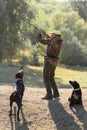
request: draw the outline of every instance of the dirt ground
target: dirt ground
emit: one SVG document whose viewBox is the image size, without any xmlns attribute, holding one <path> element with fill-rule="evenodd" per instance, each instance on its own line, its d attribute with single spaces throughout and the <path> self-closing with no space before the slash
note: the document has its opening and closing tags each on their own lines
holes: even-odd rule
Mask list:
<svg viewBox="0 0 87 130">
<path fill-rule="evenodd" d="M 70 109 L 68 102 L 68 98 L 70 95 L 72 91 L 72 89 L 59 89 L 60 94 L 60 98 L 59 99 L 57 98 L 53 100 L 47 101 L 48 100 L 44 100 L 40 99 L 45 95 L 45 87 L 44 89 L 36 88 L 32 88 L 26 87 L 26 88 L 23 100 L 23 106 L 20 112 L 20 122 L 18 122 L 16 118 L 16 114 L 17 108 L 15 103 L 14 102 L 13 109 L 13 113 L 12 117 L 9 117 L 9 97 L 12 92 L 13 92 L 13 88 L 12 86 L 4 85 L 5 86 L 0 86 L 0 130 L 87 130 L 87 89 L 82 89 L 83 97 L 83 107 L 81 106 L 77 106 L 73 107 Z"/>
</svg>

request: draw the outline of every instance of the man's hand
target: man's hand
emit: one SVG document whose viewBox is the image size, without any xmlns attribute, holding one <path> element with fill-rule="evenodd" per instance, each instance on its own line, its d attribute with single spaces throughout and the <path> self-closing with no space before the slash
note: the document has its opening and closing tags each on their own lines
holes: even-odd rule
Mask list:
<svg viewBox="0 0 87 130">
<path fill-rule="evenodd" d="M 50 38 L 50 36 L 43 31 L 39 29 L 37 29 L 37 34 L 43 36 L 41 37 Z"/>
<path fill-rule="evenodd" d="M 39 29 L 37 29 L 37 33 L 41 33 L 41 30 Z"/>
</svg>

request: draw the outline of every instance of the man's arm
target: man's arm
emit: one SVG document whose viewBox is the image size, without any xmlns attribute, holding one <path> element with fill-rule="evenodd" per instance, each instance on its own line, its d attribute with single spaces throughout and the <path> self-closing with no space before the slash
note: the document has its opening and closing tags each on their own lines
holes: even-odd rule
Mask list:
<svg viewBox="0 0 87 130">
<path fill-rule="evenodd" d="M 47 45 L 51 43 L 51 40 L 49 36 L 48 37 L 48 33 L 43 39 L 42 33 L 40 32 L 38 32 L 37 37 L 38 42 L 42 43 L 43 45 Z"/>
</svg>

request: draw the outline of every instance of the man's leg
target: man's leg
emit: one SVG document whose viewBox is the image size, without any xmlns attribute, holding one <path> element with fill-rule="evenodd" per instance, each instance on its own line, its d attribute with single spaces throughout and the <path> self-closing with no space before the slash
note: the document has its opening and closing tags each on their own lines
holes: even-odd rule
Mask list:
<svg viewBox="0 0 87 130">
<path fill-rule="evenodd" d="M 54 78 L 55 74 L 55 72 L 56 66 L 54 66 L 52 65 L 51 73 L 50 76 L 50 80 L 51 86 L 53 90 L 53 97 L 59 97 L 59 92 Z"/>
<path fill-rule="evenodd" d="M 52 94 L 50 80 L 50 73 L 51 71 L 50 64 L 46 61 L 44 64 L 43 74 L 44 82 L 46 89 L 47 95 L 45 95 L 49 98 L 52 98 Z"/>
</svg>

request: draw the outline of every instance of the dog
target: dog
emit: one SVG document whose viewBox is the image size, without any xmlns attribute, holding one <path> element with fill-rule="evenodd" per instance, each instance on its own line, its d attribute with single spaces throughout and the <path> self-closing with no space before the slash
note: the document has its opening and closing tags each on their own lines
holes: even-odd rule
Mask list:
<svg viewBox="0 0 87 130">
<path fill-rule="evenodd" d="M 70 98 L 68 99 L 70 107 L 71 106 L 77 104 L 82 105 L 82 91 L 78 82 L 76 81 L 69 81 L 69 83 L 73 86 L 73 90 Z"/>
<path fill-rule="evenodd" d="M 16 80 L 17 78 L 16 85 L 16 89 L 10 96 L 10 111 L 9 116 L 13 115 L 12 114 L 12 110 L 13 102 L 16 102 L 18 108 L 17 113 L 17 120 L 20 121 L 19 114 L 19 112 L 22 106 L 22 100 L 25 88 L 23 81 L 23 77 L 24 73 L 23 70 L 18 71 L 15 75 Z"/>
</svg>

